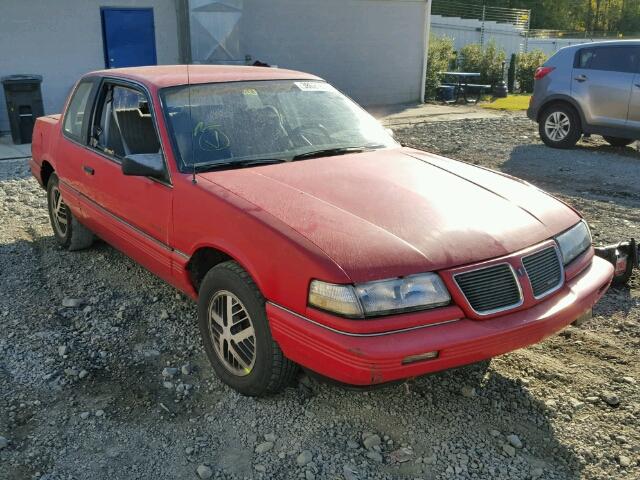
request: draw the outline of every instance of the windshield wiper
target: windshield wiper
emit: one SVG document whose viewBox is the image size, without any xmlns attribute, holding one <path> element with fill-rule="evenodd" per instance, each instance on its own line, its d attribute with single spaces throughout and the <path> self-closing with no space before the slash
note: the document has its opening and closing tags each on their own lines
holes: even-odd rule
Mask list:
<svg viewBox="0 0 640 480">
<path fill-rule="evenodd" d="M 314 158 L 321 157 L 342 155 L 352 153 L 359 153 L 372 150 L 378 148 L 383 147 L 383 145 L 379 145 L 356 146 L 342 147 L 338 147 L 316 150 L 302 153 L 294 156 L 292 160 L 297 160 Z"/>
<path fill-rule="evenodd" d="M 202 172 L 224 168 L 240 168 L 260 165 L 264 165 L 282 163 L 286 161 L 285 159 L 275 158 L 269 159 L 257 159 L 234 161 L 210 162 L 195 164 L 192 168 L 197 172 Z"/>
</svg>

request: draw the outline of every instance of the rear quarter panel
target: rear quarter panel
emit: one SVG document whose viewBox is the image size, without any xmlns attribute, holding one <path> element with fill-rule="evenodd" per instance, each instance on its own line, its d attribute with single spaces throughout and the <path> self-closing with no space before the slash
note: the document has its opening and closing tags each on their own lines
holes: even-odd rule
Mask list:
<svg viewBox="0 0 640 480">
<path fill-rule="evenodd" d="M 576 49 L 573 47 L 568 47 L 558 51 L 544 63 L 544 67 L 552 67 L 555 69 L 541 79 L 535 81 L 534 91 L 532 105 L 537 114 L 541 112 L 545 105 L 552 101 L 570 97 L 571 93 L 571 78 L 572 74 L 574 57 Z"/>
<path fill-rule="evenodd" d="M 47 161 L 55 170 L 55 148 L 57 144 L 60 133 L 59 123 L 61 115 L 57 114 L 37 118 L 32 137 L 32 156 L 31 167 L 32 173 L 39 183 L 44 186 L 42 180 L 42 164 Z"/>
</svg>

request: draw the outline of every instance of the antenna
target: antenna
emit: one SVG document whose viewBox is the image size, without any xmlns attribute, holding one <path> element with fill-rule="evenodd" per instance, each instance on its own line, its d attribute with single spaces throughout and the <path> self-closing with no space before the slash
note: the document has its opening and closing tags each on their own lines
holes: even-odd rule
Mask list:
<svg viewBox="0 0 640 480">
<path fill-rule="evenodd" d="M 186 65 L 187 71 L 187 87 L 188 91 L 189 123 L 190 127 L 192 131 L 190 136 L 192 145 L 191 151 L 192 173 L 192 184 L 197 184 L 196 173 L 196 167 L 194 145 L 194 136 L 192 116 L 191 90 L 190 71 L 189 64 Z"/>
</svg>

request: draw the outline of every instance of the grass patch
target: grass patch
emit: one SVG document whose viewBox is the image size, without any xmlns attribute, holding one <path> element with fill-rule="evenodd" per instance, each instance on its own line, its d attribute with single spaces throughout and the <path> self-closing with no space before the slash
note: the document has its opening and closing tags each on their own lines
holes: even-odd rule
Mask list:
<svg viewBox="0 0 640 480">
<path fill-rule="evenodd" d="M 496 99 L 489 103 L 479 105 L 483 108 L 499 110 L 505 110 L 514 111 L 525 110 L 528 108 L 531 95 L 527 94 L 515 95 L 511 94 L 505 98 L 500 98 Z"/>
</svg>

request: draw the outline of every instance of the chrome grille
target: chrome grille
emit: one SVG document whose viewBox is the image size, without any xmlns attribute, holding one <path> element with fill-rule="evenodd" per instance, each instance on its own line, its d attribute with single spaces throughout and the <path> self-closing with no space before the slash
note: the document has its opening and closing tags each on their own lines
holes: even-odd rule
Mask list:
<svg viewBox="0 0 640 480">
<path fill-rule="evenodd" d="M 510 308 L 514 308 L 522 303 L 522 294 L 514 273 L 509 264 L 499 264 L 492 266 L 455 275 L 455 280 L 471 306 L 477 313 L 485 315 Z"/>
<path fill-rule="evenodd" d="M 538 298 L 554 291 L 559 288 L 562 282 L 562 266 L 557 251 L 555 247 L 550 247 L 523 258 L 522 261 L 527 274 L 532 285 L 534 296 Z"/>
</svg>

